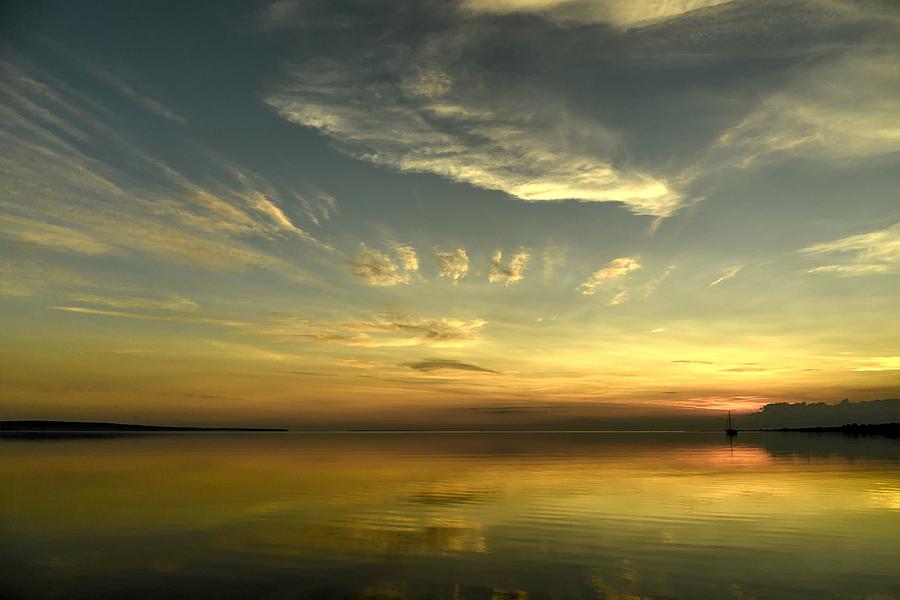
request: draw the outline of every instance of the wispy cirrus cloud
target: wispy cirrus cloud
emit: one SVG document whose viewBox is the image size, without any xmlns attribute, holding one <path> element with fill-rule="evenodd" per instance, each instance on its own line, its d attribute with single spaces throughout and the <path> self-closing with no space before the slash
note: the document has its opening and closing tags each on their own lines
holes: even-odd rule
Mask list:
<svg viewBox="0 0 900 600">
<path fill-rule="evenodd" d="M 407 272 L 415 272 L 419 270 L 419 257 L 414 247 L 409 244 L 399 244 L 395 242 L 391 244 L 391 245 L 402 269 Z"/>
<path fill-rule="evenodd" d="M 261 214 L 267 217 L 278 231 L 290 234 L 325 251 L 334 253 L 337 251 L 331 246 L 322 242 L 305 230 L 296 225 L 292 219 L 284 212 L 279 200 L 280 194 L 267 182 L 261 177 L 236 169 L 232 169 L 233 176 L 244 186 L 243 195 L 247 204 Z M 317 193 L 319 212 L 323 219 L 330 219 L 331 214 L 336 208 L 336 204 L 333 198 L 323 192 Z M 304 211 L 308 205 L 308 200 L 306 205 L 301 202 Z"/>
<path fill-rule="evenodd" d="M 541 119 L 535 115 L 519 124 L 497 126 L 486 123 L 485 109 L 448 102 L 432 102 L 430 93 L 408 98 L 405 90 L 397 90 L 395 98 L 384 98 L 397 103 L 390 110 L 374 112 L 374 105 L 355 105 L 356 86 L 364 84 L 365 72 L 346 72 L 336 87 L 319 69 L 340 70 L 341 66 L 330 63 L 320 66 L 307 65 L 294 71 L 288 84 L 268 96 L 267 101 L 285 119 L 321 130 L 341 143 L 340 147 L 356 157 L 404 171 L 433 173 L 482 188 L 500 190 L 525 201 L 550 201 L 573 200 L 621 203 L 639 215 L 669 216 L 682 205 L 681 194 L 666 179 L 642 172 L 616 169 L 605 156 L 608 152 L 576 152 L 563 150 L 585 144 L 585 140 L 556 146 L 547 132 L 557 126 L 551 115 L 565 112 L 561 106 L 548 107 Z M 565 126 L 574 136 L 614 138 L 613 134 L 594 124 L 595 132 L 584 134 L 580 128 Z M 314 90 L 315 81 L 322 81 L 322 87 Z M 468 140 L 480 140 L 476 145 Z"/>
<path fill-rule="evenodd" d="M 55 224 L 36 219 L 8 214 L 0 214 L 0 235 L 13 239 L 49 248 L 91 255 L 104 254 L 114 251 L 113 247 L 91 235 L 75 228 Z"/>
<path fill-rule="evenodd" d="M 482 319 L 431 318 L 405 314 L 387 314 L 372 320 L 348 323 L 349 326 L 364 334 L 369 333 L 377 334 L 399 332 L 405 337 L 392 339 L 393 343 L 384 345 L 432 345 L 438 347 L 450 347 L 463 346 L 480 340 L 482 328 L 488 323 Z"/>
<path fill-rule="evenodd" d="M 128 82 L 120 75 L 114 73 L 102 65 L 83 61 L 82 67 L 99 80 L 107 84 L 114 89 L 121 95 L 131 100 L 146 110 L 182 125 L 187 125 L 186 119 L 177 113 L 163 102 L 144 91 L 137 90 L 134 85 Z M 59 47 L 54 43 L 50 44 L 59 50 L 68 53 L 64 48 Z"/>
<path fill-rule="evenodd" d="M 392 286 L 410 283 L 412 276 L 418 269 L 418 257 L 413 247 L 408 245 L 394 245 L 396 259 L 383 252 L 368 247 L 363 243 L 359 252 L 355 258 L 351 260 L 351 272 L 366 283 L 373 286 Z"/>
<path fill-rule="evenodd" d="M 246 326 L 247 323 L 237 320 L 198 316 L 183 315 L 166 313 L 162 314 L 156 313 L 121 310 L 95 308 L 79 306 L 58 305 L 48 307 L 52 310 L 78 314 L 115 317 L 131 319 L 169 321 L 195 324 L 212 325 L 235 328 Z"/>
<path fill-rule="evenodd" d="M 75 302 L 118 309 L 152 309 L 177 312 L 193 312 L 199 309 L 198 304 L 188 298 L 175 295 L 164 298 L 124 297 L 120 296 L 114 297 L 83 293 L 72 293 L 68 295 L 68 299 Z"/>
<path fill-rule="evenodd" d="M 900 45 L 889 47 L 865 47 L 838 60 L 822 64 L 797 78 L 784 89 L 773 93 L 739 123 L 726 130 L 712 149 L 718 160 L 732 160 L 736 166 L 747 167 L 778 155 L 790 155 L 827 161 L 845 162 L 897 152 L 900 148 L 900 127 L 890 125 L 900 122 L 900 98 L 896 92 L 900 87 L 900 67 L 895 58 Z"/>
<path fill-rule="evenodd" d="M 808 270 L 809 273 L 831 273 L 850 276 L 894 272 L 900 270 L 900 222 L 881 230 L 849 236 L 832 241 L 809 246 L 800 250 L 800 253 L 810 257 L 824 257 L 835 262 L 814 267 Z"/>
<path fill-rule="evenodd" d="M 435 250 L 435 254 L 438 264 L 438 277 L 449 279 L 455 284 L 468 273 L 469 265 L 469 258 L 465 248 L 458 248 L 454 250 L 446 251 Z"/>
<path fill-rule="evenodd" d="M 325 223 L 331 220 L 334 215 L 338 212 L 338 207 L 336 199 L 329 194 L 321 190 L 315 190 L 312 195 L 303 195 L 297 194 L 296 198 L 299 202 L 308 220 L 317 226 L 321 227 Z"/>
<path fill-rule="evenodd" d="M 627 276 L 632 272 L 641 268 L 641 265 L 637 257 L 621 257 L 612 260 L 604 266 L 597 270 L 585 281 L 578 288 L 583 295 L 593 296 L 600 290 L 605 288 L 612 282 Z M 627 293 L 621 296 L 622 290 L 615 295 L 610 303 L 614 304 L 618 304 L 622 302 L 627 298 Z"/>
<path fill-rule="evenodd" d="M 481 319 L 463 319 L 452 317 L 431 317 L 405 313 L 385 313 L 362 318 L 327 321 L 297 316 L 270 317 L 263 315 L 243 315 L 240 319 L 193 309 L 191 300 L 176 297 L 170 300 L 133 297 L 109 297 L 75 294 L 71 299 L 77 304 L 53 305 L 48 309 L 72 314 L 142 320 L 155 320 L 224 327 L 235 333 L 284 344 L 295 342 L 314 342 L 359 348 L 399 348 L 421 346 L 440 348 L 463 348 L 481 342 L 487 321 Z"/>
<path fill-rule="evenodd" d="M 520 248 L 513 255 L 505 265 L 503 263 L 501 250 L 496 250 L 492 258 L 490 271 L 488 279 L 491 283 L 500 282 L 507 286 L 518 282 L 524 279 L 524 270 L 530 258 L 530 254 L 528 250 Z"/>
<path fill-rule="evenodd" d="M 624 289 L 617 292 L 608 300 L 607 305 L 612 306 L 619 305 L 625 303 L 629 298 L 629 291 Z"/>
<path fill-rule="evenodd" d="M 451 8 L 440 12 L 441 27 L 426 35 L 416 30 L 403 31 L 392 24 L 390 9 L 382 17 L 364 22 L 348 14 L 325 22 L 344 22 L 329 44 L 321 44 L 313 54 L 301 53 L 285 66 L 283 79 L 267 91 L 264 99 L 283 119 L 319 130 L 331 138 L 340 150 L 357 158 L 406 172 L 428 172 L 485 189 L 498 190 L 525 201 L 554 201 L 617 202 L 638 215 L 669 216 L 681 206 L 683 193 L 675 179 L 621 160 L 622 135 L 592 114 L 576 109 L 578 104 L 539 80 L 524 77 L 506 77 L 484 68 L 469 68 L 457 58 L 488 52 L 494 35 L 471 25 L 471 13 Z M 350 27 L 356 39 L 370 50 L 365 54 L 349 52 L 341 39 Z M 282 26 L 304 26 L 304 11 L 284 13 Z M 378 102 L 360 102 L 374 92 Z"/>
<path fill-rule="evenodd" d="M 737 265 L 734 265 L 727 268 L 723 271 L 721 276 L 712 281 L 707 287 L 710 288 L 715 287 L 735 277 L 746 265 L 744 264 Z"/>
<path fill-rule="evenodd" d="M 0 264 L 0 296 L 25 297 L 34 295 L 52 288 L 61 287 L 66 289 L 99 287 L 97 282 L 74 269 L 30 260 L 2 260 Z"/>
<path fill-rule="evenodd" d="M 255 325 L 247 328 L 246 333 L 284 342 L 295 340 L 306 340 L 324 343 L 364 348 L 383 348 L 421 346 L 428 346 L 448 348 L 465 347 L 479 342 L 482 337 L 482 331 L 487 322 L 481 319 L 461 319 L 449 317 L 424 317 L 416 315 L 399 313 L 387 313 L 364 319 L 333 321 L 323 321 L 297 317 L 286 318 Z"/>
<path fill-rule="evenodd" d="M 297 226 L 281 204 L 278 192 L 261 177 L 234 166 L 207 148 L 197 149 L 194 164 L 215 173 L 215 177 L 189 176 L 143 145 L 138 136 L 130 135 L 131 122 L 116 112 L 104 93 L 83 93 L 11 51 L 0 64 L 6 84 L 1 93 L 5 101 L 0 108 L 0 140 L 9 150 L 0 157 L 5 182 L 0 194 L 0 236 L 61 251 L 92 255 L 146 253 L 176 262 L 192 264 L 216 270 L 270 269 L 291 279 L 308 279 L 306 271 L 265 248 L 284 240 L 286 233 L 326 251 L 334 250 Z M 166 128 L 164 138 L 168 143 L 195 149 L 197 144 L 184 142 L 179 126 Z"/>
<path fill-rule="evenodd" d="M 98 61 L 89 61 L 80 56 L 70 48 L 56 40 L 45 36 L 38 36 L 35 40 L 60 55 L 64 55 L 78 66 L 82 71 L 142 108 L 157 116 L 167 119 L 180 125 L 187 125 L 187 120 L 154 94 L 133 82 L 133 78 L 121 73 Z"/>
<path fill-rule="evenodd" d="M 661 2 L 657 0 L 463 0 L 463 5 L 467 10 L 492 14 L 527 13 L 537 13 L 555 21 L 566 23 L 605 23 L 626 29 L 676 17 L 692 11 L 724 4 L 732 0 L 669 0 Z"/>
<path fill-rule="evenodd" d="M 640 286 L 639 291 L 640 296 L 644 298 L 648 298 L 654 295 L 662 284 L 677 270 L 677 265 L 670 265 L 665 268 L 661 274 L 654 278 L 647 281 Z"/>
<path fill-rule="evenodd" d="M 283 119 L 324 132 L 343 153 L 404 172 L 427 172 L 528 201 L 618 202 L 634 214 L 658 217 L 652 226 L 703 196 L 697 194 L 711 173 L 762 163 L 782 154 L 839 162 L 889 154 L 900 148 L 898 128 L 884 125 L 898 120 L 897 11 L 890 4 L 809 0 L 791 3 L 790 10 L 774 11 L 765 3 L 719 0 L 467 0 L 435 10 L 426 6 L 409 19 L 398 18 L 392 7 L 364 19 L 331 3 L 279 4 L 280 10 L 264 9 L 268 32 L 276 12 L 279 28 L 306 27 L 313 22 L 330 28 L 329 41 L 287 53 L 282 78 L 266 92 L 265 100 Z M 759 60 L 768 60 L 767 76 L 758 78 L 750 68 L 741 82 L 708 76 L 706 68 L 736 60 L 740 69 Z M 657 72 L 682 69 L 683 78 L 667 78 L 648 95 L 646 80 L 628 76 L 637 68 Z M 640 98 L 639 109 L 626 110 L 603 83 L 615 80 L 625 96 Z M 502 69 L 493 68 L 498 35 L 508 40 Z M 665 114 L 666 127 L 648 126 L 647 114 Z M 367 47 L 365 56 L 347 50 L 351 42 Z M 429 27 L 408 27 L 422 17 Z M 518 12 L 540 17 L 522 20 Z M 584 80 L 589 69 L 594 87 Z"/>
</svg>

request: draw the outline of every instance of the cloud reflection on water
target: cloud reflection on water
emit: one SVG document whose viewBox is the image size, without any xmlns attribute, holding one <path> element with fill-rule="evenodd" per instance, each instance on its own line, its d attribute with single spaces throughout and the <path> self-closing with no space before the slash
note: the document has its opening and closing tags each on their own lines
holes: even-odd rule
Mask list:
<svg viewBox="0 0 900 600">
<path fill-rule="evenodd" d="M 83 590 L 86 596 L 128 589 L 130 597 L 150 597 L 161 589 L 230 596 L 252 585 L 258 596 L 389 598 L 627 597 L 632 596 L 707 597 L 725 588 L 767 598 L 778 584 L 810 599 L 825 589 L 883 591 L 899 581 L 884 576 L 899 555 L 900 492 L 891 483 L 900 472 L 896 441 L 778 434 L 741 434 L 732 446 L 719 434 L 204 434 L 147 436 L 58 441 L 4 440 L 2 512 L 0 552 L 11 558 L 12 575 L 2 586 L 25 597 L 59 595 L 60 590 Z"/>
</svg>

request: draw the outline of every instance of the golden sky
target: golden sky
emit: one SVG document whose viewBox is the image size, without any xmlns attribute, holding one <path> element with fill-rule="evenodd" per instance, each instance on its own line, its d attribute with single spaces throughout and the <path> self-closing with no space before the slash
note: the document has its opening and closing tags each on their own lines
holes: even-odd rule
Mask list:
<svg viewBox="0 0 900 600">
<path fill-rule="evenodd" d="M 152 7 L 87 7 L 44 1 L 6 11 L 0 54 L 0 366 L 0 417 L 313 427 L 522 427 L 590 424 L 757 409 L 766 403 L 896 397 L 900 389 L 900 174 L 900 13 L 894 5 L 833 0 L 791 1 L 782 11 L 754 1 L 477 0 L 336 6 L 331 2 L 283 1 L 230 6 L 197 2 L 175 14 Z"/>
</svg>

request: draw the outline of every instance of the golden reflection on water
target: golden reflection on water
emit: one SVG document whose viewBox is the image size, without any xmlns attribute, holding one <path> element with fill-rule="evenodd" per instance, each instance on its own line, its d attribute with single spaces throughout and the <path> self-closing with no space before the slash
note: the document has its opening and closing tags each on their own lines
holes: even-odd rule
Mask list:
<svg viewBox="0 0 900 600">
<path fill-rule="evenodd" d="M 133 597 L 153 596 L 163 590 L 228 598 L 250 584 L 258 596 L 386 598 L 725 597 L 777 597 L 788 589 L 792 597 L 847 597 L 894 593 L 900 586 L 894 567 L 900 559 L 900 468 L 895 441 L 746 435 L 732 447 L 722 436 L 627 434 L 359 434 L 176 435 L 118 436 L 110 439 L 7 440 L 1 441 L 0 549 L 6 559 L 8 592 L 27 597 L 115 596 L 128 589 Z"/>
</svg>

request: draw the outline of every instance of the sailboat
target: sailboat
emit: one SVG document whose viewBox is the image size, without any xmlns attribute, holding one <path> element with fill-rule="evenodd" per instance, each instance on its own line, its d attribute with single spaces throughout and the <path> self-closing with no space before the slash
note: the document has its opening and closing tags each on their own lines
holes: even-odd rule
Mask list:
<svg viewBox="0 0 900 600">
<path fill-rule="evenodd" d="M 731 414 L 731 410 L 728 413 L 728 426 L 725 433 L 729 436 L 736 436 L 738 432 L 733 426 L 732 421 Z"/>
</svg>

